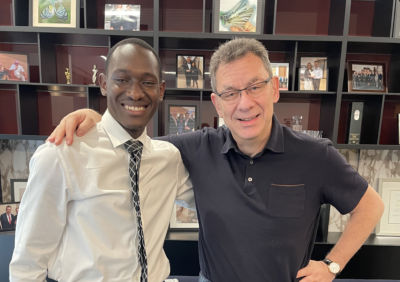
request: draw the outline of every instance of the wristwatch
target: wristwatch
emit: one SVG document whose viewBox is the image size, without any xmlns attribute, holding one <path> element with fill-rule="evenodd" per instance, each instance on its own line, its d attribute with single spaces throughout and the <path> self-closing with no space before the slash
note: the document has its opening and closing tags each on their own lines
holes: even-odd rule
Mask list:
<svg viewBox="0 0 400 282">
<path fill-rule="evenodd" d="M 328 267 L 329 270 L 332 274 L 337 275 L 340 273 L 341 269 L 339 264 L 330 260 L 331 259 L 325 258 L 323 261 Z"/>
</svg>

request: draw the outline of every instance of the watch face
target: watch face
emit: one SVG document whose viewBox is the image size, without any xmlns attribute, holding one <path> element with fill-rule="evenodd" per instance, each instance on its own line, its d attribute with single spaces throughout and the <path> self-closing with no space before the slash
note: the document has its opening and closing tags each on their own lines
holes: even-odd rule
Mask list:
<svg viewBox="0 0 400 282">
<path fill-rule="evenodd" d="M 328 267 L 329 267 L 329 270 L 334 274 L 338 274 L 340 271 L 340 267 L 337 263 L 333 262 L 331 262 Z"/>
</svg>

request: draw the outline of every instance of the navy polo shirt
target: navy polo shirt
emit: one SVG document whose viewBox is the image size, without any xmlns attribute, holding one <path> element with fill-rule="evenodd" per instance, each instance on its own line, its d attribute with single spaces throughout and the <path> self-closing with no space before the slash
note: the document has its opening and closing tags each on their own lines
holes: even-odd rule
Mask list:
<svg viewBox="0 0 400 282">
<path fill-rule="evenodd" d="M 280 124 L 274 116 L 270 139 L 262 152 L 252 158 L 241 153 L 227 128 L 221 127 L 217 129 L 207 128 L 191 133 L 177 136 L 170 136 L 169 140 L 180 150 L 184 163 L 189 172 L 193 184 L 200 227 L 199 242 L 200 268 L 206 278 L 213 282 L 238 281 L 276 281 L 283 282 L 296 281 L 297 271 L 309 262 L 317 227 L 320 206 L 324 203 L 333 204 L 341 213 L 347 213 L 353 210 L 368 187 L 367 183 L 344 159 L 327 139 L 316 139 L 294 131 Z"/>
</svg>

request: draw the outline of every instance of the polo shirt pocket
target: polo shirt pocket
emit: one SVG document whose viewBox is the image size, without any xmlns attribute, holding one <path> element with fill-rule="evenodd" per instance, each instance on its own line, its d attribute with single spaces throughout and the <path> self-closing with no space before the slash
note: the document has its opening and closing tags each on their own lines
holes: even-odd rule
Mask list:
<svg viewBox="0 0 400 282">
<path fill-rule="evenodd" d="M 286 184 L 270 184 L 269 194 L 268 201 L 268 212 L 271 216 L 278 217 L 301 217 L 303 214 L 305 206 L 305 184 L 284 185 Z"/>
</svg>

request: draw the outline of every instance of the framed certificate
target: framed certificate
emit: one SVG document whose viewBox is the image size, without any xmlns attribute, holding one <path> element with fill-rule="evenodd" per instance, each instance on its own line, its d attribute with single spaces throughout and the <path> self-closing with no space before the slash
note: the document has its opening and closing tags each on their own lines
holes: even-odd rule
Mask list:
<svg viewBox="0 0 400 282">
<path fill-rule="evenodd" d="M 400 178 L 385 178 L 383 179 L 379 179 L 379 184 L 378 191 L 384 203 L 385 207 L 384 212 L 381 219 L 376 228 L 376 235 L 391 236 L 400 236 Z"/>
</svg>

